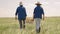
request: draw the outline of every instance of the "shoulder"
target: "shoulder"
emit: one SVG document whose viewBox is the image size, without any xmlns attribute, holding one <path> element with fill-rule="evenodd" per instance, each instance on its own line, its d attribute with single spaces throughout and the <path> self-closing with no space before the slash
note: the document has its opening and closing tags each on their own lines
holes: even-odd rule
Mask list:
<svg viewBox="0 0 60 34">
<path fill-rule="evenodd" d="M 18 10 L 20 7 L 17 7 Z"/>
<path fill-rule="evenodd" d="M 36 7 L 33 9 L 36 10 L 38 8 Z"/>
<path fill-rule="evenodd" d="M 40 5 L 40 9 L 44 9 L 41 7 Z"/>
<path fill-rule="evenodd" d="M 25 9 L 25 7 L 21 7 L 24 9 Z"/>
</svg>

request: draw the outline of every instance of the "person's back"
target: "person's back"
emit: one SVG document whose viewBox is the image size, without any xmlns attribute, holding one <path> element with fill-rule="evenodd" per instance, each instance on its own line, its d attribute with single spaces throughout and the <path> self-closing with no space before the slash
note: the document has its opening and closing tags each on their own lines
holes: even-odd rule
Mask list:
<svg viewBox="0 0 60 34">
<path fill-rule="evenodd" d="M 21 1 L 20 4 L 18 8 L 16 9 L 15 18 L 17 18 L 16 16 L 18 15 L 18 20 L 20 25 L 20 29 L 24 28 L 25 30 L 25 22 L 27 14 L 26 15 L 26 10 L 23 6 Z M 23 22 L 22 23 L 22 21 L 23 21 Z"/>
<path fill-rule="evenodd" d="M 41 18 L 42 20 L 42 14 L 44 14 L 43 9 L 41 6 L 37 6 L 34 10 L 34 16 L 35 14 L 34 18 Z"/>
<path fill-rule="evenodd" d="M 36 26 L 36 32 L 39 33 L 40 31 L 40 27 L 41 29 L 40 24 L 42 17 L 43 14 L 43 20 L 44 18 L 44 13 L 43 8 L 42 8 L 40 3 L 39 2 L 35 5 L 37 5 L 34 10 L 33 16 L 34 18 L 33 19 L 35 20 Z"/>
<path fill-rule="evenodd" d="M 26 16 L 26 11 L 24 7 L 23 6 L 19 6 L 17 9 L 18 17 L 18 19 L 25 18 Z"/>
</svg>

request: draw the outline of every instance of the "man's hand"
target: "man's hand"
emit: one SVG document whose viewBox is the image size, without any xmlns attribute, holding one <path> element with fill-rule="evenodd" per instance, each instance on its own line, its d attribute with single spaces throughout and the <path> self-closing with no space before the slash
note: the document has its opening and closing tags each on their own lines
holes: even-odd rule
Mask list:
<svg viewBox="0 0 60 34">
<path fill-rule="evenodd" d="M 34 19 L 31 20 L 34 21 Z"/>
<path fill-rule="evenodd" d="M 45 16 L 43 14 L 43 20 L 45 20 Z"/>
<path fill-rule="evenodd" d="M 34 13 L 33 16 L 32 21 L 34 21 Z"/>
<path fill-rule="evenodd" d="M 45 19 L 43 16 L 43 21 Z"/>
<path fill-rule="evenodd" d="M 15 16 L 15 20 L 17 20 L 17 16 Z"/>
</svg>

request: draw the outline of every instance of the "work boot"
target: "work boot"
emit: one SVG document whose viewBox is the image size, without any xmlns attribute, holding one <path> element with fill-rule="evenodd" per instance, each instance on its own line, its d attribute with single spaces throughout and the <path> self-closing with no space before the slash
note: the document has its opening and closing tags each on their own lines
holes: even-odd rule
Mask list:
<svg viewBox="0 0 60 34">
<path fill-rule="evenodd" d="M 40 33 L 40 26 L 38 30 L 35 31 L 38 33 Z"/>
<path fill-rule="evenodd" d="M 23 25 L 23 29 L 25 29 L 25 25 Z"/>
<path fill-rule="evenodd" d="M 39 26 L 39 33 L 41 29 Z"/>
</svg>

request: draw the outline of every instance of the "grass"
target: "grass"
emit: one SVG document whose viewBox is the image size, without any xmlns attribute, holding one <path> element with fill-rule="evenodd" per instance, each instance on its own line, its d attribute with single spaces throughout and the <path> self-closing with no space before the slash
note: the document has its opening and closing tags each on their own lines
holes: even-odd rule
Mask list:
<svg viewBox="0 0 60 34">
<path fill-rule="evenodd" d="M 40 34 L 60 34 L 60 17 L 48 17 L 50 18 L 46 18 L 44 22 L 42 19 L 41 24 L 41 30 Z M 19 25 L 18 20 L 16 20 L 13 18 L 0 18 L 0 34 L 21 34 L 21 30 L 19 29 Z M 25 22 L 27 22 L 26 25 L 26 29 L 24 30 L 23 28 L 22 33 L 23 34 L 36 34 L 35 29 L 35 23 L 30 20 L 31 21 L 28 21 L 29 19 Z M 29 23 L 28 24 L 28 22 L 29 22 Z M 31 22 L 33 23 L 30 23 Z"/>
</svg>

